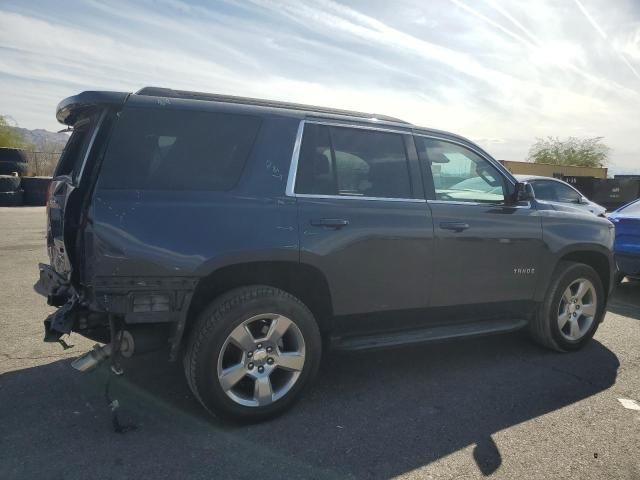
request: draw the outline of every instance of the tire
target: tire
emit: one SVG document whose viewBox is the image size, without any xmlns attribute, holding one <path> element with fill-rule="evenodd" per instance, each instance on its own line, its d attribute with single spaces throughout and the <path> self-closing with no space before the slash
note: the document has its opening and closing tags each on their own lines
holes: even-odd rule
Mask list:
<svg viewBox="0 0 640 480">
<path fill-rule="evenodd" d="M 199 316 L 190 334 L 184 358 L 184 365 L 187 381 L 195 396 L 210 413 L 226 419 L 245 422 L 258 422 L 280 415 L 292 406 L 316 375 L 319 367 L 322 349 L 320 332 L 312 313 L 300 300 L 286 292 L 269 286 L 256 285 L 234 289 L 215 300 Z M 220 371 L 235 369 L 244 366 L 240 375 L 244 375 L 226 390 L 221 386 Z M 236 332 L 246 332 L 243 326 L 248 323 L 251 333 L 244 343 L 248 348 L 238 348 L 230 336 Z M 275 325 L 286 327 L 280 346 L 270 347 L 270 342 L 279 336 L 264 336 L 264 332 L 271 332 Z M 262 406 L 258 388 L 257 374 L 264 386 L 264 377 L 268 377 L 270 396 L 262 395 Z M 282 369 L 287 358 L 303 362 L 296 365 L 299 370 Z M 290 344 L 296 346 L 294 353 L 287 354 Z M 255 326 L 263 328 L 262 333 L 254 333 Z M 225 366 L 225 362 L 230 362 L 232 367 Z M 269 318 L 277 316 L 275 322 Z"/>
<path fill-rule="evenodd" d="M 51 181 L 51 177 L 22 177 L 22 185 L 25 192 L 25 205 L 38 206 L 42 206 L 46 205 L 48 190 Z"/>
<path fill-rule="evenodd" d="M 2 161 L 0 161 L 0 175 L 11 175 L 17 173 L 20 177 L 27 173 L 28 167 L 26 162 Z"/>
<path fill-rule="evenodd" d="M 19 190 L 20 187 L 21 179 L 19 176 L 5 175 L 0 175 L 0 192 L 13 192 Z"/>
<path fill-rule="evenodd" d="M 19 190 L 14 192 L 0 192 L 0 207 L 23 206 L 23 190 Z"/>
<path fill-rule="evenodd" d="M 595 333 L 605 314 L 605 292 L 601 279 L 592 267 L 585 264 L 573 262 L 560 262 L 553 273 L 545 298 L 529 325 L 531 335 L 536 342 L 547 348 L 562 352 L 579 350 L 587 344 Z M 583 304 L 584 297 L 575 304 L 570 301 L 564 301 L 563 296 L 569 287 L 578 288 L 578 282 L 586 285 L 590 283 L 593 290 L 587 293 L 588 298 Z M 561 327 L 560 313 L 570 311 L 571 307 L 576 310 L 568 315 L 569 320 Z M 578 327 L 581 332 L 573 338 L 567 338 L 574 332 L 571 328 L 574 322 L 583 327 Z M 574 297 L 571 293 L 568 298 L 579 298 L 579 292 Z M 594 315 L 583 315 L 588 311 Z"/>
<path fill-rule="evenodd" d="M 25 163 L 27 162 L 27 158 L 24 151 L 20 149 L 3 147 L 4 148 L 0 148 L 0 163 L 4 162 Z"/>
</svg>

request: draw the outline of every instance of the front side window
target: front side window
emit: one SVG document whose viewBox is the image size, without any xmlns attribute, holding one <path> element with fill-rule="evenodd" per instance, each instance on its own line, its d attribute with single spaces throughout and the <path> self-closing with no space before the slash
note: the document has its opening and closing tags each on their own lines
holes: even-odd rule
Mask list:
<svg viewBox="0 0 640 480">
<path fill-rule="evenodd" d="M 557 201 L 565 203 L 577 203 L 581 197 L 581 195 L 570 187 L 563 184 L 559 182 L 553 182 L 555 189 Z"/>
<path fill-rule="evenodd" d="M 412 198 L 409 168 L 403 138 L 400 134 L 364 129 L 340 127 L 332 127 L 316 124 L 305 124 L 297 172 L 295 192 L 301 194 L 311 194 L 389 198 Z"/>
<path fill-rule="evenodd" d="M 260 119 L 253 116 L 190 110 L 143 108 L 132 108 L 124 111 L 118 121 L 105 158 L 100 176 L 99 187 L 104 189 L 179 190 L 222 191 L 232 189 L 237 182 L 250 153 L 260 125 Z"/>
<path fill-rule="evenodd" d="M 534 190 L 534 194 L 536 198 L 540 200 L 551 201 L 556 201 L 556 193 L 554 188 L 551 182 L 543 181 L 535 181 L 530 183 Z"/>
<path fill-rule="evenodd" d="M 504 204 L 505 200 L 505 190 L 503 177 L 490 162 L 463 146 L 440 140 L 423 137 L 415 137 L 417 150 L 421 161 L 426 170 L 431 172 L 434 181 L 435 195 L 437 200 L 479 203 Z"/>
</svg>

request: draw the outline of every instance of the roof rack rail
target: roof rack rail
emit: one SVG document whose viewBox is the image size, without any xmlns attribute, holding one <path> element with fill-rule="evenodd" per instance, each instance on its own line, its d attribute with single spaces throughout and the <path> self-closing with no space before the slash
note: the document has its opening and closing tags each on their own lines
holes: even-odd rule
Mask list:
<svg viewBox="0 0 640 480">
<path fill-rule="evenodd" d="M 145 87 L 134 94 L 138 95 L 190 99 L 219 102 L 261 106 L 268 107 L 338 115 L 369 119 L 373 118 L 384 121 L 405 124 L 410 126 L 410 123 L 397 118 L 385 115 L 373 114 L 332 108 L 270 100 L 236 96 L 187 91 L 158 87 Z"/>
</svg>

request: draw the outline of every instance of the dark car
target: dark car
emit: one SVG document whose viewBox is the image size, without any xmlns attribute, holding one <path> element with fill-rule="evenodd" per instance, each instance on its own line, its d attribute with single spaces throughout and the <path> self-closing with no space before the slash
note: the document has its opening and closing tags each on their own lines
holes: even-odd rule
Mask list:
<svg viewBox="0 0 640 480">
<path fill-rule="evenodd" d="M 590 200 L 579 191 L 568 183 L 556 178 L 531 175 L 515 175 L 516 179 L 522 182 L 526 182 L 532 186 L 536 199 L 547 203 L 551 206 L 556 209 L 576 212 L 589 213 L 599 216 L 605 216 L 606 208 Z"/>
<path fill-rule="evenodd" d="M 610 214 L 608 218 L 615 224 L 615 243 L 614 247 L 616 264 L 618 269 L 618 274 L 616 279 L 619 283 L 627 276 L 640 277 L 640 198 L 618 209 Z"/>
<path fill-rule="evenodd" d="M 120 357 L 168 344 L 170 360 L 183 359 L 188 384 L 207 410 L 227 417 L 258 420 L 279 414 L 292 404 L 317 373 L 323 348 L 369 349 L 528 329 L 535 341 L 558 351 L 578 350 L 590 340 L 602 320 L 613 279 L 613 226 L 607 219 L 559 211 L 535 200 L 530 186 L 520 182 L 481 148 L 458 135 L 418 127 L 394 118 L 301 105 L 146 87 L 137 93 L 85 92 L 60 102 L 57 119 L 74 130 L 57 168 L 48 203 L 47 241 L 51 265 L 40 265 L 41 277 L 36 287 L 58 310 L 45 321 L 46 340 L 54 341 L 72 331 L 107 344 L 74 361 L 77 368 L 85 371 L 110 354 L 113 371 L 120 372 Z"/>
</svg>

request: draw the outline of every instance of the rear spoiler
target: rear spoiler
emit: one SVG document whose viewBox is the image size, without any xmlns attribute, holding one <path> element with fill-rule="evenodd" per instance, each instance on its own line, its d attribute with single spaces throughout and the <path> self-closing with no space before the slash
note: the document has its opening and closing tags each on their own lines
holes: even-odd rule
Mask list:
<svg viewBox="0 0 640 480">
<path fill-rule="evenodd" d="M 98 106 L 115 105 L 113 106 L 122 105 L 130 94 L 125 92 L 97 91 L 85 91 L 77 95 L 66 98 L 59 103 L 56 110 L 56 117 L 59 122 L 66 125 L 72 126 L 82 114 Z"/>
</svg>

